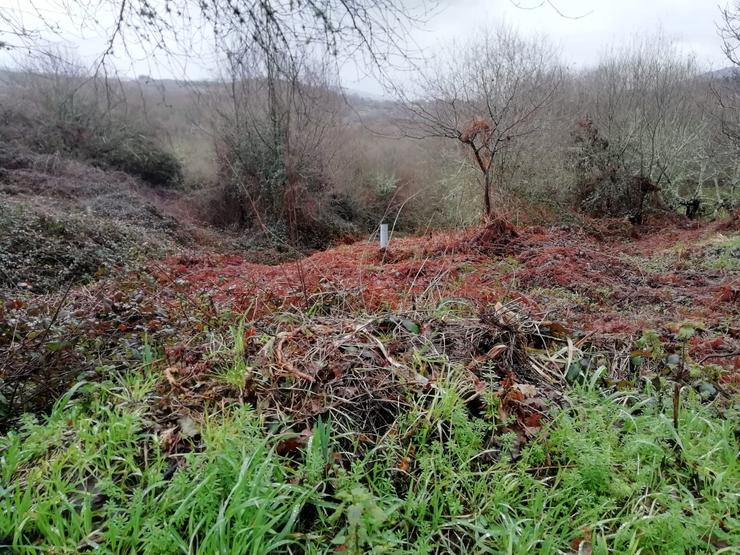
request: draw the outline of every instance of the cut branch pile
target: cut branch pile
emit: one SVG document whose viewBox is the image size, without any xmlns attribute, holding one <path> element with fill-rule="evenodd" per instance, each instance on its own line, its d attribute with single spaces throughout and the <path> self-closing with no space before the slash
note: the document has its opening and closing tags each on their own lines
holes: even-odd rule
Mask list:
<svg viewBox="0 0 740 555">
<path fill-rule="evenodd" d="M 559 337 L 530 318 L 516 306 L 496 304 L 474 318 L 418 312 L 364 319 L 277 315 L 259 323 L 245 335 L 245 348 L 239 355 L 246 369 L 242 386 L 231 392 L 231 399 L 238 397 L 254 404 L 267 419 L 298 431 L 310 429 L 317 420 L 330 420 L 338 431 L 358 434 L 369 441 L 383 435 L 394 423 L 398 415 L 425 396 L 447 387 L 453 379 L 472 412 L 482 404 L 482 398 L 487 392 L 507 401 L 506 413 L 516 415 L 520 431 L 531 430 L 542 414 L 546 399 L 560 400 L 566 366 L 573 357 L 575 347 L 567 338 Z M 203 369 L 189 372 L 180 370 L 165 385 L 172 416 L 202 411 L 204 398 L 227 402 L 223 384 L 214 376 L 235 362 L 230 358 L 214 362 L 209 380 Z"/>
</svg>

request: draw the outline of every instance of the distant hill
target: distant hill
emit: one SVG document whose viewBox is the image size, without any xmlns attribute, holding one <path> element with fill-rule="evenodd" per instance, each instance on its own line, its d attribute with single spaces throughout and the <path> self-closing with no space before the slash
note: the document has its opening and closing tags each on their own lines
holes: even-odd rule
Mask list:
<svg viewBox="0 0 740 555">
<path fill-rule="evenodd" d="M 740 80 L 740 68 L 733 66 L 729 66 L 716 70 L 707 72 L 702 75 L 708 79 L 715 80 Z"/>
</svg>

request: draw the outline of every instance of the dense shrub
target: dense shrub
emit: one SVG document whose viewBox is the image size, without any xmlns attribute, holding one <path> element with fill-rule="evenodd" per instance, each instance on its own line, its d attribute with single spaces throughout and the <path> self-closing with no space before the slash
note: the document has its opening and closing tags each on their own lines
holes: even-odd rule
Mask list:
<svg viewBox="0 0 740 555">
<path fill-rule="evenodd" d="M 337 99 L 326 89 L 293 89 L 279 81 L 275 85 L 286 98 L 271 108 L 258 102 L 266 93 L 259 78 L 250 81 L 236 92 L 237 104 L 245 103 L 250 108 L 240 107 L 232 114 L 221 114 L 215 125 L 216 144 L 217 186 L 210 188 L 205 197 L 206 203 L 204 210 L 207 220 L 216 225 L 265 234 L 278 243 L 286 243 L 299 248 L 325 248 L 337 240 L 356 233 L 357 229 L 337 211 L 331 201 L 331 180 L 326 167 L 328 140 L 335 128 L 334 118 L 339 108 L 328 108 L 316 99 L 314 94 L 329 104 Z M 303 97 L 297 107 L 291 93 Z"/>
<path fill-rule="evenodd" d="M 636 223 L 642 222 L 646 208 L 659 202 L 657 195 L 659 188 L 648 178 L 638 175 L 630 175 L 619 154 L 612 147 L 608 139 L 602 136 L 590 118 L 586 117 L 578 122 L 573 135 L 574 147 L 571 154 L 571 167 L 575 177 L 574 190 L 575 200 L 579 208 L 595 216 L 628 217 Z"/>
<path fill-rule="evenodd" d="M 158 139 L 159 128 L 139 115 L 129 113 L 123 89 L 90 76 L 79 65 L 50 57 L 37 59 L 22 71 L 11 73 L 4 90 L 0 112 L 0 142 L 21 145 L 43 154 L 60 154 L 82 160 L 101 167 L 127 172 L 156 187 L 172 187 L 182 182 L 183 174 L 181 163 L 174 154 L 163 147 Z"/>
<path fill-rule="evenodd" d="M 113 137 L 112 140 L 105 138 L 93 141 L 85 153 L 93 165 L 119 170 L 140 178 L 151 185 L 159 187 L 171 187 L 180 184 L 183 179 L 183 172 L 181 164 L 174 154 L 158 146 L 154 138 L 138 133 L 132 133 L 127 136 Z"/>
<path fill-rule="evenodd" d="M 152 186 L 161 187 L 172 187 L 182 182 L 183 174 L 181 163 L 174 154 L 159 146 L 153 132 L 134 127 L 122 118 L 108 116 L 106 122 L 80 121 L 54 121 L 44 113 L 34 116 L 6 109 L 0 119 L 0 139 L 7 144 L 21 145 L 43 154 L 58 154 L 79 159 L 99 167 L 121 171 L 141 179 Z"/>
</svg>

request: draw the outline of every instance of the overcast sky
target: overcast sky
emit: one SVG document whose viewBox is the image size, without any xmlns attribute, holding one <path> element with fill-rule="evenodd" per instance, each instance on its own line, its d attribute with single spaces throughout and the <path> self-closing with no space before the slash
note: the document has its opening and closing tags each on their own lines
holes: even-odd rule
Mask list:
<svg viewBox="0 0 740 555">
<path fill-rule="evenodd" d="M 450 0 L 424 28 L 416 33 L 416 41 L 431 52 L 454 40 L 463 39 L 474 30 L 487 22 L 505 22 L 516 27 L 524 34 L 546 34 L 561 50 L 563 61 L 572 67 L 584 67 L 595 64 L 603 51 L 611 46 L 628 44 L 636 35 L 661 33 L 674 41 L 683 52 L 696 54 L 697 62 L 709 69 L 715 69 L 729 65 L 721 52 L 721 43 L 717 33 L 719 18 L 719 3 L 715 0 L 552 0 L 564 17 L 541 0 Z M 345 71 L 345 84 L 350 87 L 376 92 L 377 89 L 369 79 L 357 79 L 357 72 Z"/>
<path fill-rule="evenodd" d="M 505 21 L 526 34 L 545 34 L 561 48 L 563 60 L 571 66 L 582 67 L 596 63 L 601 52 L 611 45 L 624 44 L 639 34 L 660 32 L 674 40 L 682 50 L 696 54 L 698 63 L 714 69 L 728 65 L 722 55 L 716 27 L 719 19 L 719 8 L 716 0 L 551 0 L 564 15 L 578 18 L 563 17 L 546 3 L 535 9 L 522 9 L 538 6 L 542 0 L 443 0 L 437 14 L 413 37 L 418 44 L 432 53 L 453 41 L 462 39 L 484 24 Z M 145 74 L 155 77 L 182 77 L 184 71 L 191 78 L 211 78 L 214 60 L 203 52 L 195 59 L 178 63 L 156 61 L 133 49 L 133 60 L 119 52 L 116 62 L 120 70 L 131 76 Z M 67 39 L 78 57 L 90 60 L 101 53 L 105 46 L 104 37 L 80 30 L 81 24 L 63 20 L 61 7 L 66 0 L 34 0 L 41 14 L 61 25 L 61 35 Z M 24 21 L 30 28 L 39 22 L 26 0 L 0 0 L 0 9 Z M 343 72 L 344 86 L 377 94 L 380 87 L 371 79 L 348 66 Z M 112 15 L 99 12 L 98 16 L 104 29 L 106 17 L 112 22 Z M 7 65 L 10 59 L 6 53 L 0 62 Z"/>
<path fill-rule="evenodd" d="M 564 59 L 580 66 L 595 63 L 601 51 L 609 45 L 622 43 L 639 33 L 661 30 L 687 51 L 693 51 L 704 64 L 726 65 L 721 53 L 716 27 L 719 19 L 719 3 L 715 0 L 551 0 L 562 13 L 569 16 L 584 16 L 577 19 L 563 18 L 547 5 L 531 10 L 515 8 L 514 1 L 523 6 L 538 6 L 541 0 L 457 0 L 432 21 L 432 27 L 445 37 L 458 36 L 483 21 L 503 19 L 518 27 L 524 32 L 545 33 L 562 46 Z"/>
</svg>

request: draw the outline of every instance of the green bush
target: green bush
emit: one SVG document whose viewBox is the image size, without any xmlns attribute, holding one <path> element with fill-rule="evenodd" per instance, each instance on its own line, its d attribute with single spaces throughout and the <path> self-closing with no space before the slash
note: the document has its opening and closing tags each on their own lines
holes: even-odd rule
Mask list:
<svg viewBox="0 0 740 555">
<path fill-rule="evenodd" d="M 116 137 L 111 140 L 94 141 L 87 149 L 87 155 L 93 165 L 118 170 L 140 178 L 152 186 L 161 187 L 171 187 L 179 185 L 183 179 L 183 171 L 180 161 L 171 153 L 158 146 L 152 138 L 138 132 L 124 137 Z"/>
<path fill-rule="evenodd" d="M 603 137 L 599 130 L 589 118 L 584 118 L 577 123 L 576 129 L 573 133 L 573 148 L 568 162 L 575 177 L 574 191 L 574 199 L 577 206 L 589 214 L 600 217 L 628 217 L 636 223 L 641 223 L 647 210 L 659 206 L 659 187 L 647 177 L 640 175 L 632 175 L 625 165 L 624 155 L 612 146 L 607 138 Z"/>
<path fill-rule="evenodd" d="M 157 140 L 159 129 L 148 121 L 129 112 L 125 97 L 121 91 L 88 76 L 86 72 L 73 64 L 40 62 L 41 66 L 34 71 L 17 72 L 9 81 L 4 104 L 0 110 L 0 142 L 27 148 L 40 154 L 61 154 L 81 160 L 100 167 L 122 171 L 139 178 L 154 187 L 173 187 L 183 181 L 183 169 L 179 160 Z"/>
</svg>

